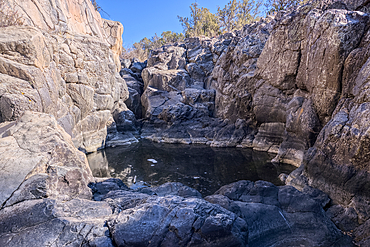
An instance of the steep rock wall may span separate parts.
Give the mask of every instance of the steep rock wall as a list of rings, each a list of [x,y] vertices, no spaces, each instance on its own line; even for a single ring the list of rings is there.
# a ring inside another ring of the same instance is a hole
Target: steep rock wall
[[[156,141],[194,143],[204,143],[215,146],[230,146],[247,147],[277,153],[274,162],[284,162],[303,167],[289,177],[288,183],[302,190],[308,185],[321,189],[337,203],[344,207],[341,212],[331,211],[344,229],[353,229],[363,223],[370,224],[369,165],[368,111],[369,29],[368,1],[313,1],[301,7],[295,7],[254,24],[245,26],[243,30],[210,39],[189,39],[183,44],[177,44],[154,51],[143,74],[145,89],[142,99],[146,112],[147,121],[144,130],[148,130],[148,137]],[[200,96],[202,91],[214,91],[214,97],[203,102]],[[369,241],[363,228],[356,230],[356,238]]]
[[[184,44],[168,45],[152,52],[147,64],[147,68],[143,70],[144,90],[141,100],[145,111],[144,116],[147,120],[143,129],[147,138],[166,142],[205,143],[215,146],[228,146],[251,147],[257,150],[277,153],[274,161],[288,163],[299,166],[303,159],[305,150],[312,147],[320,131],[328,122],[342,94],[342,79],[345,60],[359,45],[362,37],[366,33],[369,17],[363,13],[314,2],[301,7],[296,7],[250,25],[245,26],[243,30],[213,38],[195,38],[186,40]],[[214,96],[205,99],[199,96],[213,91]]]
[[[123,26],[119,23],[102,19],[89,0],[83,1],[17,1],[11,2],[23,17],[25,21],[25,26],[2,28],[0,34],[0,71],[2,79],[0,86],[0,121],[9,121],[16,120],[26,110],[38,111],[53,114],[59,123],[72,137],[76,147],[86,152],[92,152],[104,147],[107,134],[107,125],[115,125],[111,112],[119,106],[123,110],[127,109],[123,102],[128,98],[128,92],[126,84],[119,75],[120,67],[119,55],[121,51]]]

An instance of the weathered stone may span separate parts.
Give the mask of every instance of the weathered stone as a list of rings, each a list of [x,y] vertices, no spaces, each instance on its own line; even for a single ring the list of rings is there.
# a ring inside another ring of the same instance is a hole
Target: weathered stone
[[[41,69],[48,67],[51,60],[51,56],[49,51],[47,47],[45,39],[41,31],[35,28],[31,27],[19,27],[11,26],[2,29],[0,36],[0,52],[3,57],[10,59],[14,61],[22,64],[35,66]]]
[[[107,123],[111,114],[107,109],[106,111],[101,111],[95,112],[89,115],[76,124],[75,128],[73,130],[72,136],[74,144],[77,147],[81,150],[88,153],[93,152],[97,150],[105,147],[105,141],[107,133]]]
[[[275,163],[276,162],[288,163],[299,167],[302,161],[303,161],[304,151],[313,146],[320,129],[320,122],[318,118],[314,107],[311,100],[307,100],[303,97],[294,97],[289,103],[287,107],[286,131],[284,139],[279,148],[278,155],[274,159]]]
[[[37,90],[33,89],[31,85],[26,81],[9,76],[4,74],[0,74],[0,109],[1,117],[2,121],[13,121],[20,117],[24,111],[29,110],[42,111],[43,107],[42,106],[40,97]]]
[[[136,115],[134,116],[138,119],[141,119],[142,117],[142,113],[141,96],[136,90],[129,87],[128,89],[129,93],[129,98],[124,102],[129,110],[130,110]]]
[[[36,199],[51,196],[67,200],[75,197],[90,198],[92,193],[87,189],[87,185],[92,178],[85,156],[74,148],[71,138],[57,123],[54,117],[46,114],[38,113],[27,112],[13,125],[6,125],[6,131],[2,133],[2,156],[5,162],[3,166],[2,178],[8,186],[4,186],[1,199],[1,204],[7,205],[28,199]],[[40,189],[32,188],[32,183],[40,184]],[[48,175],[39,177],[39,173]],[[38,176],[37,178],[33,178],[33,176]]]
[[[76,199],[66,202],[57,201],[50,199],[37,200],[21,202],[11,207],[8,207],[0,211],[0,218],[2,223],[0,225],[0,244],[3,246],[21,246],[25,245],[34,246],[47,246],[53,244],[59,246],[87,244],[85,246],[94,246],[93,243],[104,243],[109,247],[113,246],[112,242],[109,237],[108,229],[104,223],[111,214],[111,209],[107,203],[103,202],[96,202],[88,200]]]
[[[200,199],[184,199],[180,197],[172,196],[158,198],[153,196],[149,198],[146,194],[146,198],[133,204],[134,207],[125,210],[120,213],[115,220],[108,223],[114,240],[117,245],[129,244],[130,245],[157,245],[160,243],[167,245],[174,245],[184,246],[184,244],[206,246],[224,246],[231,243],[236,246],[241,246],[245,245],[246,229],[243,225],[244,221],[232,213],[216,205],[211,204]]]
[[[280,144],[283,142],[284,134],[285,124],[281,123],[263,123],[258,129],[258,133],[253,141],[253,149],[257,150],[258,151],[266,151],[274,153],[277,153],[279,149]]]
[[[94,92],[93,88],[90,87],[85,85],[77,84],[67,84],[67,91],[77,107],[81,110],[81,119],[85,118],[90,112],[92,110],[94,103],[93,96],[94,98]]]
[[[127,109],[117,108],[113,113],[113,117],[116,124],[117,131],[122,132],[130,131],[134,131],[138,130],[136,128],[137,122],[135,116],[133,112]]]
[[[246,221],[248,228],[248,246],[291,246],[298,244],[313,246],[317,245],[330,246],[337,244],[341,246],[352,246],[351,239],[343,235],[328,218],[318,202],[290,186],[284,186],[279,188],[269,183],[260,181],[255,183],[248,181],[240,181],[223,187],[213,195],[205,199],[218,204],[233,212]]]
[[[317,11],[310,12],[305,21],[306,31],[305,38],[302,42],[302,55],[300,67],[297,76],[297,83],[299,87],[312,93],[312,100],[320,120],[323,124],[327,123],[335,107],[339,97],[341,88],[341,73],[345,59],[354,48],[359,45],[360,39],[364,33],[365,26],[368,21],[368,17],[360,12],[351,12],[344,10],[329,10],[324,13]],[[319,66],[320,71],[316,70]]]
[[[129,69],[131,65],[131,63],[130,59],[121,59],[121,67],[127,69]]]
[[[161,48],[151,51],[150,57],[149,57],[147,66],[150,67],[154,67],[158,69],[165,70],[174,70],[185,69],[186,61],[185,62],[186,53],[185,55],[186,50],[182,47],[180,46],[176,46],[168,45],[166,46],[162,46]]]
[[[170,91],[182,91],[192,83],[188,74],[185,70],[170,70],[162,71],[164,70],[159,70],[153,67],[143,69],[142,75],[144,82],[144,90],[149,86],[153,87],[159,90]]]
[[[99,111],[104,110],[110,110],[112,109],[114,105],[114,101],[112,97],[110,95],[106,95],[94,94],[93,101],[94,99],[94,108]]]
[[[177,183],[173,182],[171,183],[166,183],[151,190],[154,193],[159,196],[163,196],[172,195],[180,196],[186,198],[192,197],[197,198],[202,198],[201,193],[196,190],[184,185],[180,183]]]
[[[301,11],[295,11],[284,14],[278,21],[278,23],[275,27],[262,52],[257,62],[258,71],[261,77],[265,80],[272,86],[281,90],[291,90],[295,88],[295,78],[297,74],[300,63],[301,55],[301,42],[304,38],[303,23],[308,12],[311,8],[309,7]]]

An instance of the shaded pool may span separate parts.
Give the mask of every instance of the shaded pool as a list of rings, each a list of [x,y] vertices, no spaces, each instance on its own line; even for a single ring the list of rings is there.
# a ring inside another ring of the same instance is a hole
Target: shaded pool
[[[251,149],[227,148],[214,148],[203,145],[193,145],[171,144],[154,143],[146,140],[141,140],[140,142],[129,146],[121,146],[113,148],[109,148],[87,155],[92,172],[95,177],[113,177],[122,179],[125,184],[134,189],[143,186],[160,185],[167,182],[180,182],[193,188],[201,192],[203,196],[212,194],[222,186],[240,180],[250,180],[252,181],[263,180],[271,182],[277,185],[283,185],[278,176],[282,173],[288,174],[297,167],[285,164],[273,164],[269,162],[275,155],[264,152],[258,152]]]

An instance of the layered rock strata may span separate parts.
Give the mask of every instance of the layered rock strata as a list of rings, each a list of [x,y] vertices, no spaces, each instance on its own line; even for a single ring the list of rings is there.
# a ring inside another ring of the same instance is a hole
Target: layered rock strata
[[[227,146],[250,147],[259,150],[278,153],[274,161],[288,163],[299,166],[302,161],[305,150],[313,146],[320,131],[329,121],[342,93],[342,85],[348,85],[343,70],[346,59],[360,44],[362,37],[366,34],[369,17],[364,13],[338,8],[334,5],[326,5],[321,8],[316,8],[323,3],[312,3],[283,12],[250,25],[245,26],[243,30],[213,38],[195,38],[186,40],[184,44],[169,45],[153,51],[142,74],[144,84],[141,102],[144,109],[144,116],[143,136],[156,141],[188,143],[204,143],[214,146]]]
[[[353,235],[358,244],[369,245],[370,208],[368,150],[368,86],[369,30],[368,1],[313,1],[306,5],[290,9],[251,25],[245,26],[243,30],[213,38],[192,38],[183,43],[165,46],[153,52],[146,65],[136,61],[122,61],[124,69],[119,76],[122,25],[101,19],[89,0],[48,2],[36,1],[17,1],[11,2],[23,15],[28,26],[0,28],[0,151],[4,160],[1,176],[6,185],[1,190],[0,241],[3,246],[19,246],[31,239],[39,244],[61,246],[73,243],[88,246],[106,246],[130,244],[167,243],[176,240],[179,246],[188,243],[206,246],[223,244],[280,246],[291,242],[309,245],[350,245],[325,215],[322,208],[328,202],[318,199],[310,186],[319,188],[330,196],[334,205],[326,211],[340,229]],[[290,163],[301,167],[287,178],[287,183],[310,195],[303,194],[290,187],[275,188],[270,184],[242,182],[223,189],[207,199],[222,206],[210,204],[200,199],[184,199],[188,193],[198,195],[194,191],[183,189],[185,194],[161,195],[154,191],[132,192],[119,182],[108,182],[105,194],[92,185],[98,202],[90,200],[93,193],[87,186],[93,179],[85,158],[74,146],[85,152],[92,152],[107,145],[116,145],[136,140],[128,131],[138,131],[136,118],[144,117],[142,136],[151,140],[175,143],[203,143],[215,146],[252,147],[256,149],[278,153],[274,161]],[[139,240],[127,234],[128,230],[150,233]],[[263,214],[271,215],[271,225],[258,228],[257,222],[266,222]],[[138,221],[154,223],[142,228],[134,224]],[[243,192],[228,193],[236,187],[242,187]],[[269,239],[255,237],[267,235],[266,228],[273,237]],[[302,225],[303,221],[318,222],[312,226]],[[148,217],[154,211],[159,218]],[[201,219],[189,225],[189,219]],[[178,220],[185,212],[185,221]]]
[[[333,210],[333,218],[344,230],[353,229],[369,220],[368,170],[367,109],[367,68],[369,33],[368,1],[313,1],[303,6],[293,8],[246,27],[241,31],[210,39],[204,38],[191,39],[182,44],[167,46],[153,52],[147,67],[143,72],[144,92],[142,99],[146,120],[143,127],[143,137],[162,142],[200,143],[218,146],[251,147],[255,149],[278,153],[273,161],[289,163],[297,166],[304,165],[299,171],[289,177],[287,182],[302,190],[308,185],[321,189],[331,197],[340,210]],[[364,239],[361,243],[366,244],[369,240],[363,225],[355,230],[357,239]],[[215,95],[204,101],[201,96],[204,91],[213,91]]]
[[[85,152],[92,152],[105,147],[107,132],[107,126],[115,126],[112,113],[116,110],[117,114],[128,110],[125,106],[124,102],[129,96],[127,85],[119,75],[120,67],[119,55],[121,51],[123,26],[119,23],[102,19],[89,0],[82,1],[56,1],[52,3],[40,1],[17,1],[11,2],[16,10],[22,15],[26,26],[0,28],[0,122],[17,120],[25,110],[29,110],[47,113],[55,116],[58,122],[71,136],[76,147]]]

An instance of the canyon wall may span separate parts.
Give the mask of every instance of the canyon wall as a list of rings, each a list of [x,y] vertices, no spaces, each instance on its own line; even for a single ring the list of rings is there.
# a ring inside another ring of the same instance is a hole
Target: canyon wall
[[[119,57],[122,47],[122,37],[123,28],[120,23],[102,19],[89,0],[83,1],[18,1],[10,2],[23,17],[26,26],[1,28],[0,37],[0,70],[1,74],[0,107],[0,122],[13,121],[19,118],[25,110],[29,110],[47,113],[54,115],[61,126],[72,136],[75,146],[87,153],[105,147],[108,126],[115,128],[111,112],[116,109],[127,110],[123,102],[128,96],[127,86],[119,75],[120,67]]]
[[[183,227],[182,235],[191,235],[191,243],[212,246],[214,237],[221,232],[228,237],[214,240],[221,246],[230,239],[241,246],[251,243],[259,244],[254,226],[267,211],[272,212],[277,222],[286,228],[274,227],[277,238],[268,244],[284,243],[291,235],[279,240],[279,229],[293,229],[314,231],[310,225],[299,226],[300,213],[311,213],[305,221],[315,220],[327,230],[318,238],[317,231],[311,236],[299,235],[299,241],[327,241],[327,246],[337,243],[347,245],[345,238],[328,219],[323,207],[329,206],[327,198],[311,187],[320,189],[329,195],[335,205],[326,211],[343,231],[352,231],[357,242],[365,245],[370,242],[367,227],[370,223],[369,162],[369,98],[368,87],[370,34],[369,29],[368,1],[315,1],[300,7],[295,7],[246,26],[241,30],[211,38],[197,37],[152,51],[147,63],[131,61],[119,61],[122,27],[119,23],[101,19],[89,0],[43,1],[14,0],[9,2],[24,16],[26,26],[0,28],[0,152],[3,162],[0,175],[7,185],[1,190],[0,231],[0,245],[11,246],[39,235],[37,225],[50,230],[41,241],[46,245],[67,246],[71,238],[80,245],[92,246],[122,244],[126,241],[148,243],[148,238],[138,239],[125,235],[128,230],[138,230],[133,223],[138,219],[146,223],[146,216],[154,212],[164,217],[169,212],[167,207],[177,205],[163,229],[158,217],[149,230],[154,234],[158,230],[161,234],[149,240],[158,242],[175,240],[172,230]],[[185,195],[177,191],[169,198],[157,191],[129,191],[120,181],[98,182],[93,178],[84,154],[73,147],[85,152],[93,152],[100,148],[125,142],[120,134],[139,131],[135,116],[142,119],[141,136],[158,142],[207,144],[216,147],[251,147],[257,150],[277,153],[273,161],[289,163],[301,167],[288,177],[287,183],[310,195],[299,192],[288,186],[280,188],[265,184],[241,182],[222,189],[208,200],[222,207],[197,199],[184,199],[188,194],[197,197],[197,193],[185,188]],[[192,212],[193,225],[176,221],[173,213]],[[267,235],[270,227],[261,229]],[[133,217],[128,224],[125,217]],[[37,211],[42,217],[32,216]],[[20,214],[24,220],[18,224]],[[221,226],[216,222],[229,222]]]
[[[368,1],[313,1],[309,4],[280,12],[275,17],[269,17],[251,25],[245,26],[243,30],[212,38],[195,38],[186,40],[184,44],[177,44],[166,46],[152,52],[147,65],[142,74],[144,89],[141,99],[146,119],[143,128],[143,136],[157,142],[202,143],[217,147],[251,147],[257,150],[273,152],[277,154],[273,161],[288,163],[302,167],[290,176],[286,182],[301,190],[309,186],[321,189],[330,196],[334,204],[339,204],[342,208],[334,213],[344,229],[370,223],[369,163],[368,112],[368,88],[369,28]],[[364,234],[364,230],[357,230],[358,235]]]

